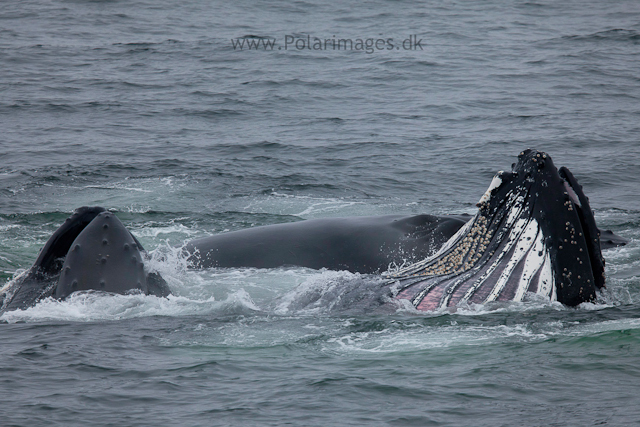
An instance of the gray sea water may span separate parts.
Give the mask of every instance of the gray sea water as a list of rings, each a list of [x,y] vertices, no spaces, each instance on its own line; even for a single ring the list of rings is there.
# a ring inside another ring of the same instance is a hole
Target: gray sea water
[[[640,4],[636,1],[363,1],[308,1],[22,0],[0,4],[0,286],[31,265],[45,241],[77,206],[100,205],[111,209],[154,255],[154,264],[175,291],[168,299],[136,295],[77,294],[65,301],[46,300],[29,309],[0,316],[0,426],[88,425],[425,426],[624,426],[640,424],[640,124]],[[305,292],[327,292],[354,274],[298,268],[189,270],[173,246],[197,237],[254,226],[311,218],[398,213],[471,213],[496,171],[509,168],[522,148],[546,150],[557,164],[571,168],[589,197],[599,226],[631,239],[628,246],[606,251],[608,286],[598,302],[573,309],[540,301],[464,308],[455,313],[374,315],[339,313],[320,304],[300,310],[288,303]]]

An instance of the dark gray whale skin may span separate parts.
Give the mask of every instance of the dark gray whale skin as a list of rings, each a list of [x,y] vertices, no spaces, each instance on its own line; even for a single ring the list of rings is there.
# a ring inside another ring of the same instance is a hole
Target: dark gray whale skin
[[[386,271],[390,265],[416,261],[431,255],[472,217],[464,215],[439,216],[425,215],[394,215],[316,219],[257,227],[212,236],[191,241],[184,247],[193,268],[235,267],[273,268],[283,266],[299,266],[317,269],[344,270],[363,273],[380,273]]]

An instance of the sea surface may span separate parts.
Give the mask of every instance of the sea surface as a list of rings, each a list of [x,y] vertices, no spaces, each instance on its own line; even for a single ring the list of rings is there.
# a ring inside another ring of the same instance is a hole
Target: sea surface
[[[640,425],[640,3],[636,1],[315,1],[23,0],[2,2],[0,12],[0,287],[29,267],[48,238],[76,207],[101,205],[113,211],[153,255],[150,265],[164,276],[174,292],[168,299],[137,295],[76,294],[65,301],[46,300],[29,309],[0,316],[0,425],[5,426],[542,426]],[[608,285],[597,302],[573,308],[542,301],[466,307],[454,312],[423,314],[404,309],[392,314],[344,313],[320,303],[301,309],[290,303],[302,294],[328,292],[357,274],[299,268],[189,270],[177,247],[191,239],[249,227],[315,218],[400,213],[472,213],[495,172],[508,168],[524,148],[543,150],[574,172],[590,199],[598,225],[631,240],[627,246],[606,251]]]

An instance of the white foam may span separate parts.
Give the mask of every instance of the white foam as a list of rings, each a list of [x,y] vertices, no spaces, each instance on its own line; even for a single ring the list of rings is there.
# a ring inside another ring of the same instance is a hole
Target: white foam
[[[202,299],[194,299],[182,296],[170,295],[167,299],[139,294],[123,295],[95,291],[77,292],[62,301],[51,298],[44,299],[33,307],[23,310],[16,310],[7,312],[0,316],[0,320],[10,323],[21,322],[66,321],[88,322],[93,321],[110,321],[141,317],[158,316],[181,316],[211,314],[245,314],[260,310],[258,306],[254,303],[247,292],[241,290],[229,294],[223,301],[218,301],[213,297]]]
[[[127,186],[121,183],[115,183],[113,184],[91,185],[84,186],[84,188],[92,189],[107,190],[124,190],[136,192],[150,193],[154,192],[152,190],[148,190],[143,188]]]
[[[160,236],[164,236],[174,234],[178,234],[185,239],[201,233],[180,223],[176,223],[172,221],[169,225],[161,225],[156,223],[152,224],[146,224],[142,227],[138,228],[132,228],[132,232],[139,238],[144,238],[148,237],[153,238],[157,238]]]
[[[16,224],[9,224],[5,225],[0,225],[0,232],[5,232],[11,229],[20,228],[20,226]]]
[[[402,329],[388,328],[378,331],[356,332],[349,332],[328,340],[323,348],[328,351],[346,353],[392,353],[416,351],[438,348],[444,348],[458,346],[476,346],[507,341],[540,341],[548,338],[548,334],[535,332],[526,324],[486,326],[458,326],[457,322],[453,321],[448,325],[429,327],[418,325],[414,328],[408,328],[405,323]]]
[[[358,279],[362,276],[357,273],[352,273],[345,271],[338,271],[322,270],[311,275],[299,285],[282,296],[274,311],[276,314],[283,315],[294,313],[315,314],[330,311],[336,301],[335,292],[340,293],[348,280]]]
[[[281,215],[290,215],[305,218],[327,217],[334,216],[350,216],[367,214],[371,215],[377,213],[371,211],[371,207],[362,202],[341,198],[326,198],[301,195],[296,195],[284,194],[273,191],[267,198],[249,199],[247,204],[240,208],[243,211],[249,211],[253,213],[275,213]]]

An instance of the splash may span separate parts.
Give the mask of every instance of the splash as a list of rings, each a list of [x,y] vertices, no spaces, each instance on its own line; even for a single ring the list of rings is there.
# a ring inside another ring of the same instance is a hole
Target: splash
[[[228,295],[224,300],[218,301],[213,297],[202,299],[195,299],[182,296],[172,295],[166,298],[143,295],[138,293],[126,295],[112,294],[98,291],[76,292],[66,299],[61,301],[53,298],[48,298],[25,310],[16,310],[7,312],[0,316],[0,320],[8,323],[27,322],[71,321],[76,322],[110,321],[153,316],[165,316],[174,317],[200,315],[225,316],[234,315],[247,315],[260,310],[258,306],[254,303],[247,292],[240,290]]]

